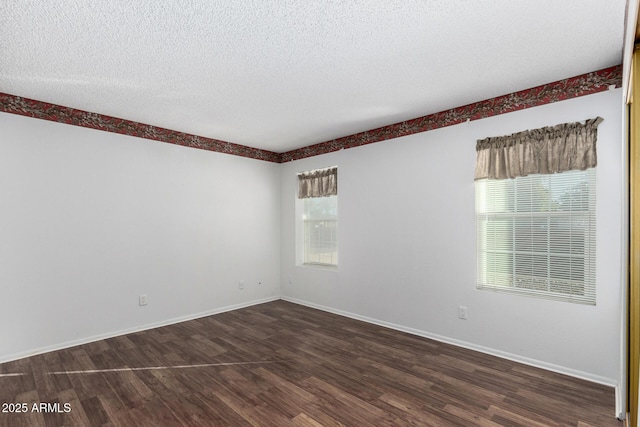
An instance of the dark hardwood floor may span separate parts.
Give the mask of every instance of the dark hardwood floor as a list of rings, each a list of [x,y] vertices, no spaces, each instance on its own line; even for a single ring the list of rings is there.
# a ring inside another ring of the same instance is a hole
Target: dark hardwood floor
[[[0,413],[0,426],[333,426],[337,425],[354,426],[623,426],[614,417],[614,389],[357,321],[282,301],[278,301],[5,363],[0,365],[0,401],[5,412]]]

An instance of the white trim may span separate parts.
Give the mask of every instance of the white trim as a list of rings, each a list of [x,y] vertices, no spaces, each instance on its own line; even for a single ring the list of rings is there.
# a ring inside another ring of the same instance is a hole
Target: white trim
[[[101,340],[165,326],[231,311],[278,300],[281,298],[277,296],[218,308],[206,311],[173,318],[153,323],[125,329],[65,342],[24,352],[16,353],[0,358],[0,363],[4,363],[53,351],[60,350]]]
[[[618,420],[624,420],[627,418],[626,407],[626,398],[623,394],[623,389],[619,383],[615,387],[615,404],[616,410],[615,408],[616,413],[615,415]]]
[[[618,388],[618,382],[614,379],[604,377],[541,361],[463,341],[408,327],[336,309],[293,298],[283,296],[281,299],[293,303],[317,309],[335,314],[403,332],[472,350],[535,367],[585,380],[604,385]]]
[[[622,172],[621,181],[621,186],[623,194],[622,201],[620,237],[621,235],[620,282],[620,339],[619,344],[620,354],[619,358],[620,362],[619,384],[616,388],[616,410],[618,419],[625,419],[627,411],[627,383],[628,371],[627,373],[628,357],[627,345],[628,339],[628,322],[627,317],[629,312],[628,299],[628,289],[627,282],[628,278],[629,236],[629,182],[628,163],[629,159],[628,146],[629,134],[628,130],[630,125],[627,112],[629,107],[623,98],[622,106],[621,123],[622,133],[620,167]]]

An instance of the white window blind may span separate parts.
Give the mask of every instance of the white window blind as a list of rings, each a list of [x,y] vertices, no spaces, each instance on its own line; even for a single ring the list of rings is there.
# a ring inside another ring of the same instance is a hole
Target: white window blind
[[[498,290],[595,305],[596,296],[595,291],[595,188],[596,172],[594,167],[583,171],[577,170],[545,175],[534,175],[498,180],[481,179],[476,181],[477,281],[477,288]]]

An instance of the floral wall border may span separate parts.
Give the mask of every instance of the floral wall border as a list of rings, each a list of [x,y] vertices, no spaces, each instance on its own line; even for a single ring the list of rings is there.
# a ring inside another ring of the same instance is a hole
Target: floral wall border
[[[4,112],[110,132],[122,134],[195,148],[277,163],[281,163],[360,146],[444,127],[546,104],[605,91],[612,87],[621,87],[622,77],[622,65],[612,67],[490,99],[405,121],[282,153],[273,152],[215,139],[190,134],[127,120],[30,99],[4,93],[0,93],[0,112]]]
[[[10,113],[72,125],[148,139],[189,147],[278,163],[280,162],[280,154],[273,152],[224,141],[181,132],[123,119],[44,102],[7,94],[0,92],[0,111]]]
[[[621,87],[622,81],[622,65],[612,67],[505,95],[436,113],[320,143],[283,153],[281,157],[281,163],[290,161],[369,144],[462,123],[468,120],[476,120],[577,97],[588,95],[608,90],[612,86]]]

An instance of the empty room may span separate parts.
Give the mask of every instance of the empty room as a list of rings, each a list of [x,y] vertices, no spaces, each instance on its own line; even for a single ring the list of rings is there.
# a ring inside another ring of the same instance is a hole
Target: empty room
[[[640,327],[640,130],[640,80],[636,55],[638,0],[408,0],[338,2],[163,0],[126,1],[4,0],[0,8],[0,426],[638,426]]]

